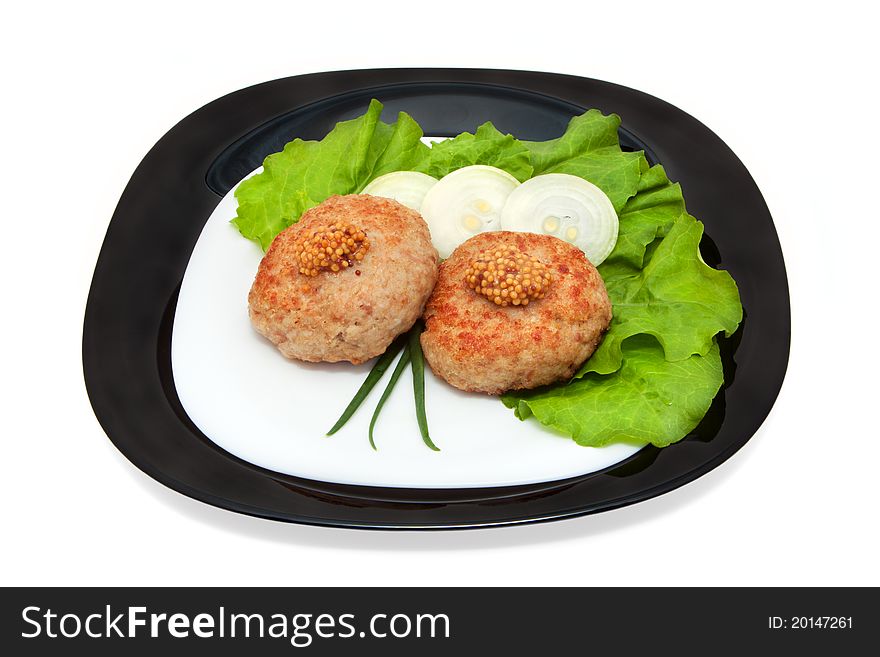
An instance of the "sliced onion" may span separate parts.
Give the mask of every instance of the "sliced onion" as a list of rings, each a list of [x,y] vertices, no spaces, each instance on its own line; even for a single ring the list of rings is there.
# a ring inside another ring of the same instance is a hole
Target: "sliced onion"
[[[420,212],[428,224],[434,245],[442,258],[448,257],[457,246],[474,235],[482,232],[500,230],[500,216],[508,196],[520,184],[512,175],[498,168],[484,165],[470,165],[449,173],[428,191],[423,201]]]
[[[595,185],[579,177],[567,174],[543,174],[535,177],[525,182],[513,191],[508,198],[501,217],[501,228],[505,230],[549,234],[569,242],[580,248],[594,265],[600,264],[613,250],[618,237],[619,221],[610,199]]]
[[[438,182],[436,178],[420,172],[410,171],[396,171],[378,177],[367,184],[361,193],[393,199],[414,210],[419,211],[423,200],[427,192]]]

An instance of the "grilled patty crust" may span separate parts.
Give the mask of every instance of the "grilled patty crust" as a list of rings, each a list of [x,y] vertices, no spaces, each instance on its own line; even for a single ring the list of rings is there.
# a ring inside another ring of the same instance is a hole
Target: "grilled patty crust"
[[[271,244],[260,265],[248,298],[250,319],[255,329],[273,343],[288,358],[314,362],[348,361],[359,364],[383,353],[394,338],[409,329],[420,316],[437,279],[438,259],[427,225],[418,213],[392,200],[368,195],[332,196],[303,214],[300,220],[280,233]]]
[[[510,389],[529,389],[569,378],[596,349],[611,320],[612,309],[602,278],[580,249],[556,237],[531,233],[499,231],[478,234],[460,245],[440,266],[439,278],[424,312],[426,327],[420,338],[425,357],[435,374],[455,387],[466,391],[499,394]],[[488,285],[482,285],[483,272],[491,272]]]

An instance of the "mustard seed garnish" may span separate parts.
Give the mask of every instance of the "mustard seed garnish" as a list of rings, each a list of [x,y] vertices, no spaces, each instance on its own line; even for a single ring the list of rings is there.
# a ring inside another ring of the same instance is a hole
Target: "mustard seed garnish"
[[[357,262],[361,263],[370,246],[365,232],[349,224],[336,223],[326,227],[317,228],[300,236],[294,247],[299,264],[299,272],[307,276],[315,276],[322,271],[337,273]]]
[[[471,264],[465,272],[465,282],[471,290],[500,306],[527,306],[531,301],[544,298],[552,280],[552,276],[546,266],[535,257],[523,253],[514,246],[508,245],[483,252]]]

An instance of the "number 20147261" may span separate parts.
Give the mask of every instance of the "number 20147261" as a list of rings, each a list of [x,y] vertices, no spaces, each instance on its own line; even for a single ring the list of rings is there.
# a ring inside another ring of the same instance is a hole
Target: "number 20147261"
[[[776,616],[770,616],[768,619],[768,627],[771,629],[852,629],[853,625],[853,621],[852,617],[823,616],[792,616],[787,618]]]

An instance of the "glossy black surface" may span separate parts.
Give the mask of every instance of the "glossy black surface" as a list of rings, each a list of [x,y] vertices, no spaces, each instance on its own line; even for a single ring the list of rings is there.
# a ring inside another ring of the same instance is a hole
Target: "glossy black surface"
[[[186,117],[156,144],[134,173],[112,218],[94,275],[86,311],[83,345],[84,374],[93,409],[111,440],[137,467],[174,490],[216,506],[268,518],[313,524],[373,528],[454,528],[488,526],[563,518],[615,508],[661,494],[700,476],[731,456],[753,435],[773,405],[785,374],[790,340],[789,299],[783,258],[769,211],[747,170],[719,138],[692,117],[665,102],[632,89],[590,79],[544,73],[458,69],[391,69],[324,73],[276,80],[227,95]],[[625,462],[601,472],[562,481],[489,489],[423,490],[337,485],[282,475],[248,464],[216,447],[187,417],[175,393],[170,360],[170,339],[177,294],[189,258],[203,226],[224,192],[292,137],[321,138],[337,122],[361,114],[372,96],[384,102],[386,121],[400,110],[408,111],[431,135],[452,135],[491,119],[499,129],[529,140],[558,137],[570,117],[592,107],[622,116],[621,142],[628,148],[646,148],[651,159],[663,163],[671,179],[682,182],[689,211],[707,224],[702,250],[708,262],[729,270],[739,285],[747,318],[735,336],[722,342],[726,385],[702,423],[686,440],[664,449],[646,448]]]
[[[427,135],[449,137],[457,135],[466,129],[471,132],[481,124],[491,120],[501,132],[514,134],[521,139],[537,141],[552,139],[562,134],[572,116],[583,113],[584,108],[556,98],[497,85],[435,82],[417,84],[397,84],[341,94],[300,107],[273,118],[232,143],[214,160],[206,176],[208,186],[222,196],[258,167],[267,154],[282,150],[286,143],[296,137],[320,140],[340,121],[356,118],[362,114],[372,98],[379,97],[383,103],[382,120],[392,123],[401,110],[414,117]],[[651,165],[658,161],[650,146],[622,126],[619,133],[621,149],[631,151],[644,150]]]

